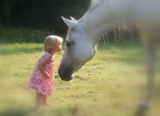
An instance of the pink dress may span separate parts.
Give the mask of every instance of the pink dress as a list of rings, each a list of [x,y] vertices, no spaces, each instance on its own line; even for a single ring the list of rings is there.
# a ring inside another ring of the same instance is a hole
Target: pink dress
[[[46,64],[45,69],[48,73],[50,77],[47,79],[45,81],[42,77],[41,73],[38,68],[38,66],[37,64],[33,72],[29,82],[29,87],[36,90],[37,92],[43,94],[43,95],[47,95],[48,96],[52,94],[53,87],[54,81],[54,57],[52,57],[52,55],[46,52],[39,58],[38,62],[39,62],[43,59],[45,55],[47,55],[51,56],[51,57],[50,61]]]

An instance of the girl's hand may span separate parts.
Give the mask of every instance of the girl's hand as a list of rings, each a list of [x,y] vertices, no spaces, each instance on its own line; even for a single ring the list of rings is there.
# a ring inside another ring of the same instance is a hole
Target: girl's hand
[[[49,78],[49,75],[46,70],[44,74],[42,74],[43,79],[45,80]]]

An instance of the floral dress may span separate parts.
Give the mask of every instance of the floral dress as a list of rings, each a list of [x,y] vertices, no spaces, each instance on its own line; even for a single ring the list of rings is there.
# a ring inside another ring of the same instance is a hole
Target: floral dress
[[[46,52],[39,58],[38,62],[42,62],[41,61],[44,57],[46,55],[50,55],[51,57],[50,61],[45,65],[45,69],[48,73],[49,74],[49,78],[47,79],[43,79],[42,75],[39,69],[38,70],[38,66],[37,64],[33,72],[29,82],[29,87],[36,90],[37,92],[48,96],[52,94],[53,87],[54,81],[54,57],[52,57],[52,55]]]

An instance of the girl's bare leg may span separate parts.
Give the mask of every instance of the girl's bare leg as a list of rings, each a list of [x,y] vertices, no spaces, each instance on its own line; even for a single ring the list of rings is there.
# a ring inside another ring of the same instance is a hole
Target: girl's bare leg
[[[41,102],[42,94],[37,92],[36,97],[36,109],[39,109],[41,105]]]
[[[47,101],[47,96],[42,94],[42,105],[45,106],[50,106],[52,104]]]

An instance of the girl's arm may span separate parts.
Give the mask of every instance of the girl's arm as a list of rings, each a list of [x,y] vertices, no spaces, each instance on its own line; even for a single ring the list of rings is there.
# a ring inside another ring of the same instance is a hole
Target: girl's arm
[[[43,78],[45,79],[49,78],[49,75],[45,69],[45,65],[50,61],[51,58],[52,57],[47,55],[45,56],[44,57],[38,64],[38,67],[41,73]]]

